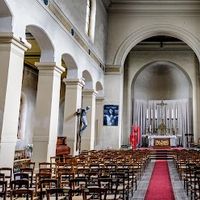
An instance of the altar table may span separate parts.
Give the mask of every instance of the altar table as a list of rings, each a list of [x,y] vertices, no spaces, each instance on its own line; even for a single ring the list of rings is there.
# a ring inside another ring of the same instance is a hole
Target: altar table
[[[155,145],[155,141],[158,142],[156,141],[160,140],[162,144],[162,140],[163,142],[163,144],[167,144],[168,139],[169,141],[169,146],[177,146],[177,137],[174,135],[150,135],[149,137],[148,135],[149,145],[149,146],[153,147]]]

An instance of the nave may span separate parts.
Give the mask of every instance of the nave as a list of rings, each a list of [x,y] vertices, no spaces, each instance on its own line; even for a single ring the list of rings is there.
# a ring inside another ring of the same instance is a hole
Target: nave
[[[27,163],[12,171],[12,168],[0,168],[0,188],[1,190],[0,197],[6,197],[3,199],[15,199],[17,192],[29,193],[32,199],[49,199],[60,199],[79,200],[100,199],[98,195],[104,196],[104,200],[108,199],[117,200],[161,200],[195,200],[200,199],[200,172],[199,168],[200,154],[198,150],[186,149],[172,149],[166,150],[144,149],[139,149],[135,150],[117,150],[83,151],[80,155],[73,157],[52,157],[50,163],[44,162],[39,163],[37,167],[34,162]],[[162,159],[156,158],[157,151],[165,151]]]

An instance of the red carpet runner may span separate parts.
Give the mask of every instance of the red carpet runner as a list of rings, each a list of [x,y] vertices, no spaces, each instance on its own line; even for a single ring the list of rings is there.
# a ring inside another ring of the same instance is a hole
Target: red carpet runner
[[[163,160],[160,160],[156,161],[152,174],[148,188],[145,196],[145,200],[175,200],[173,190],[169,173],[168,165],[167,161]]]

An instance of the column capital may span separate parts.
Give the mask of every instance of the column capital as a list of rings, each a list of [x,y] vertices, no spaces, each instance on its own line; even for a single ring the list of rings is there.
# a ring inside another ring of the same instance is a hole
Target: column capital
[[[75,86],[80,85],[78,86],[83,87],[85,85],[85,81],[84,80],[86,79],[82,78],[78,79],[79,78],[75,79],[70,79],[64,78],[63,81],[66,85]]]
[[[98,102],[104,101],[105,97],[103,96],[97,96],[96,99],[96,101],[100,101]]]
[[[27,42],[27,40],[20,37],[20,38],[15,37],[13,33],[11,32],[2,32],[4,33],[0,33],[0,44],[13,44],[19,48],[24,51],[26,51],[26,50],[31,48],[31,44]]]
[[[61,74],[61,73],[65,71],[65,68],[61,66],[57,66],[55,62],[36,62],[35,65],[39,70],[40,72],[42,71],[44,72],[55,71]]]
[[[93,95],[95,96],[99,93],[93,89],[84,89],[82,92],[83,95]]]

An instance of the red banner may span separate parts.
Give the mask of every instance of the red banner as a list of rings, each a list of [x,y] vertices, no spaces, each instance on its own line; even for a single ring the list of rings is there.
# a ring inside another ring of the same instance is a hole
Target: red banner
[[[136,149],[137,145],[139,144],[140,138],[140,127],[136,125],[135,125],[133,126],[132,127],[132,131],[130,135],[130,143],[132,147],[132,149]]]

